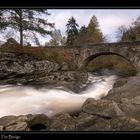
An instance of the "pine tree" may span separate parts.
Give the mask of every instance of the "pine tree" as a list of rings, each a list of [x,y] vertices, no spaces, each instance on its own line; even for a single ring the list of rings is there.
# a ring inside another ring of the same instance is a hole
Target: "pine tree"
[[[75,46],[80,46],[92,44],[101,43],[105,41],[105,37],[103,37],[103,35],[100,29],[99,28],[99,24],[96,17],[94,16],[93,16],[90,21],[87,27],[83,26],[80,28],[78,36],[77,35],[75,40],[74,43]]]
[[[100,29],[99,28],[99,24],[97,19],[96,16],[93,16],[90,21],[87,27],[87,31],[86,38],[87,40],[85,41],[89,44],[92,44],[99,43],[103,42],[103,35]]]
[[[52,33],[44,28],[51,27],[52,27],[55,25],[47,22],[46,16],[50,15],[46,9],[0,9],[0,31],[2,32],[8,29],[15,30],[13,31],[19,32],[20,39],[20,43],[22,47],[23,45],[23,38],[25,38],[27,40],[28,37],[34,37],[35,41],[37,39],[36,34],[37,33],[43,36]]]
[[[71,17],[66,25],[67,27],[66,34],[67,32],[67,41],[66,42],[67,46],[73,46],[74,45],[74,41],[77,35],[78,35],[78,31],[77,27],[80,26],[75,22],[77,21],[73,18],[75,17]]]
[[[79,31],[78,37],[77,35],[74,41],[74,45],[76,46],[85,45],[86,44],[86,40],[87,28],[84,26],[82,26]]]

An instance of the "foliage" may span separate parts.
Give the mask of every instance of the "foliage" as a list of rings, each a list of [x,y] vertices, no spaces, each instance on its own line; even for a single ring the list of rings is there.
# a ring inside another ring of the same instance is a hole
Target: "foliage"
[[[67,27],[66,34],[67,32],[67,41],[66,42],[67,46],[73,46],[74,45],[74,41],[77,35],[78,35],[78,31],[77,27],[79,26],[76,22],[75,18],[73,17],[71,17],[66,25]]]
[[[40,47],[36,47],[30,46],[30,43],[29,46],[23,47],[17,42],[12,38],[11,38],[7,40],[7,42],[0,47],[0,52],[13,53],[17,55],[17,56],[22,55],[27,55],[31,56],[36,59],[41,60],[47,60],[61,64],[64,62],[66,62],[67,63],[71,61],[71,55],[63,49],[63,47],[54,48],[50,48],[44,47],[46,48]]]
[[[74,45],[77,46],[83,45],[87,44],[86,39],[87,39],[86,35],[87,37],[87,28],[84,26],[82,26],[79,31],[78,37],[77,35],[76,38],[74,41]]]
[[[11,35],[16,34],[16,32],[19,32],[20,39],[20,43],[22,47],[23,45],[23,37],[25,40],[29,39],[34,38],[35,42],[39,43],[36,36],[36,32],[37,33],[40,35],[44,36],[51,33],[51,31],[46,30],[45,27],[51,27],[55,26],[51,23],[48,23],[46,17],[47,16],[49,15],[48,11],[45,9],[0,9],[0,28],[1,32],[5,33],[5,30],[9,30]],[[15,33],[12,33],[12,31],[15,31]]]
[[[120,26],[118,29],[117,34],[119,43],[120,42],[127,42],[140,41],[140,15],[135,21],[131,23],[131,24],[128,28],[124,26]]]
[[[64,37],[62,37],[61,32],[62,31],[58,30],[54,29],[56,30],[52,31],[51,37],[53,38],[48,42],[45,43],[45,46],[55,46],[53,47],[58,46],[64,46],[66,41],[66,38]]]
[[[104,42],[105,38],[104,38],[102,33],[100,29],[99,28],[99,24],[97,19],[96,16],[93,16],[90,21],[87,27],[83,26],[81,28],[79,31],[79,34],[76,38],[74,44],[77,46],[83,45],[94,44]]]

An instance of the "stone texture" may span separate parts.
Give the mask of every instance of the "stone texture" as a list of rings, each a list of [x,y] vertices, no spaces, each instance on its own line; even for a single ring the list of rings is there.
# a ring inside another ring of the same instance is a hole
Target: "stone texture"
[[[71,117],[68,113],[63,113],[61,114],[55,115],[55,116],[51,118],[49,127],[49,131],[74,131],[75,129],[75,123],[76,123],[75,119]]]
[[[42,114],[33,115],[29,114],[28,115],[14,116],[7,116],[0,118],[0,130],[7,131],[29,131],[36,130],[40,131],[42,129],[46,129],[46,131],[49,124],[49,119],[46,115]]]
[[[133,118],[129,117],[115,117],[117,118],[113,118],[110,122],[111,126],[111,130],[114,131],[140,131],[140,122],[137,120]]]
[[[0,71],[0,84],[17,84],[19,83],[25,85],[31,85],[40,87],[41,86],[52,86],[50,85],[57,86],[63,86],[70,89],[74,91],[78,91],[80,86],[87,81],[88,76],[87,72],[79,71],[63,71],[61,68],[63,67],[59,64],[46,60],[38,60],[26,54],[17,56],[15,54],[11,53],[5,53],[0,52],[0,66],[1,64]]]
[[[124,113],[122,111],[114,101],[106,100],[95,100],[91,98],[90,100],[90,98],[88,99],[87,99],[82,108],[83,111],[89,114],[95,115],[98,116],[105,118],[111,118],[117,116],[124,116]]]
[[[122,98],[126,98],[131,99],[139,95],[140,95],[140,85],[139,87],[140,83],[140,76],[139,74],[133,77],[129,77],[127,80],[127,83],[121,86],[114,88],[111,90],[110,91],[106,97],[103,98],[106,99],[113,100],[119,103],[123,102],[122,101]]]

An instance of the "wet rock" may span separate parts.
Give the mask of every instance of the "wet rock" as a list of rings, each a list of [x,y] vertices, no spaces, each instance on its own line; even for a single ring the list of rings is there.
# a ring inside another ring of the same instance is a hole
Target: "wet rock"
[[[4,128],[5,131],[26,131],[30,130],[28,127],[26,122],[19,122],[12,124]]]
[[[111,126],[111,130],[114,131],[140,131],[140,122],[137,120],[133,118],[129,117],[117,117],[112,119],[111,120],[110,122]]]
[[[26,122],[19,119],[19,117],[15,116],[6,116],[1,118],[0,119],[0,126],[2,126],[2,129],[6,131],[29,131],[30,129],[28,127]]]
[[[51,118],[49,127],[49,131],[74,131],[75,130],[75,126],[76,120],[73,118],[67,113],[64,113],[56,115],[55,116]]]
[[[123,109],[123,113],[124,111],[126,115],[137,119],[140,120],[140,112],[139,114],[140,110],[140,95],[138,96],[137,96],[131,99],[125,98],[121,98],[121,104],[119,104],[119,106],[121,109],[122,111]]]
[[[77,118],[76,119],[77,123],[76,124],[76,131],[83,131],[94,125],[98,117],[87,113],[81,112]]]
[[[38,130],[39,131],[43,129],[46,130],[48,129],[49,121],[49,119],[46,115],[42,114],[39,114],[35,115],[28,115],[27,118],[28,118],[26,122],[27,122],[27,124],[31,131],[32,130],[36,130],[37,131]]]
[[[114,117],[109,119],[100,117],[101,116],[96,116],[86,113],[82,113],[78,116],[76,126],[76,131],[139,131],[140,129],[140,122],[134,118],[131,117],[121,116]]]
[[[108,95],[105,97],[104,98],[104,99],[113,100],[119,103],[123,102],[122,101],[122,98],[126,98],[131,99],[135,97],[140,95],[140,75],[139,75],[132,77],[128,78],[127,83],[120,87],[114,88],[113,89],[109,91]]]
[[[7,116],[0,118],[0,125],[5,127],[15,123],[17,122],[17,117],[15,116]]]
[[[3,127],[4,126],[0,125],[0,131],[3,131]]]
[[[109,131],[111,130],[110,119],[108,119],[97,116],[82,112],[83,113],[80,113],[76,120],[77,120],[76,127],[76,131]]]
[[[7,131],[30,131],[34,130],[39,131],[43,129],[46,129],[47,131],[47,127],[49,124],[49,119],[46,115],[42,114],[33,115],[29,114],[28,115],[14,116],[7,116],[0,118],[0,127],[1,125],[0,129]]]
[[[120,108],[119,108],[117,103],[113,101],[107,100],[97,100],[90,98],[88,99],[87,99],[82,108],[83,111],[89,114],[95,115],[98,116],[105,118],[111,118],[115,116],[124,116],[124,114]]]
[[[122,86],[127,83],[128,78],[123,78],[119,79],[114,83],[113,88],[121,87]]]

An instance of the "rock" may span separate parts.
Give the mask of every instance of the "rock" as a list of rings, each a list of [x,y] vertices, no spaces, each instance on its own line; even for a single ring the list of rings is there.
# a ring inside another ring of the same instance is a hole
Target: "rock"
[[[26,122],[22,121],[20,120],[22,119],[18,119],[21,117],[13,116],[6,116],[1,118],[0,119],[0,126],[4,127],[3,128],[3,130],[8,131],[26,131],[30,130],[28,127]]]
[[[126,115],[137,119],[138,120],[140,120],[140,112],[139,114],[140,110],[140,95],[138,96],[137,96],[131,99],[127,98],[121,98],[121,104],[119,104],[119,106],[121,109],[122,111],[123,109],[123,113],[124,111]]]
[[[3,131],[3,127],[4,126],[0,125],[0,131]]]
[[[0,129],[7,131],[28,131],[37,130],[39,131],[43,129],[47,130],[47,126],[49,125],[49,119],[46,115],[42,114],[33,115],[29,114],[28,115],[14,116],[7,116],[0,118],[0,127],[1,125]]]
[[[65,72],[61,72],[61,75],[59,77],[59,79],[57,79],[57,85],[59,86],[63,86],[75,92],[79,92],[81,87],[85,82],[86,84],[86,82],[88,78],[88,74],[87,72],[77,71],[67,71]],[[58,73],[60,74],[60,72]]]
[[[79,71],[62,71],[61,69],[61,65],[55,62],[53,62],[46,60],[39,60],[27,54],[17,55],[16,55],[13,53],[0,52],[0,66],[1,64],[0,71],[0,84],[15,84],[19,83],[25,85],[39,86],[38,87],[45,85],[43,86],[52,86],[50,85],[57,86],[63,86],[70,89],[74,91],[78,91],[79,87],[88,80],[88,76],[87,72]]]
[[[7,116],[0,118],[0,125],[4,127],[14,124],[17,122],[17,117],[15,116]]]
[[[29,131],[30,129],[28,127],[26,122],[19,122],[15,123],[4,128],[5,131]]]
[[[134,118],[131,117],[121,116],[114,117],[109,119],[105,118],[101,118],[100,116],[96,116],[86,113],[80,113],[80,114],[77,119],[76,127],[76,131],[139,131],[140,129],[140,125],[139,121]]]
[[[111,128],[110,121],[104,118],[97,118],[97,119],[94,124],[82,130],[83,131],[111,131]]]
[[[81,112],[83,113],[80,113],[76,120],[77,120],[76,127],[76,131],[110,131],[111,129],[110,123],[109,119],[98,117],[100,116],[95,116],[87,113]]]
[[[27,118],[28,118],[26,122],[27,122],[27,124],[31,131],[32,130],[37,130],[35,131],[39,130],[37,131],[44,129],[45,130],[49,129],[47,128],[49,124],[49,119],[46,115],[42,114],[38,114],[36,115],[28,115]]]
[[[133,77],[125,78],[125,81],[128,81],[126,82],[122,86],[118,86],[112,89],[107,96],[102,99],[108,100],[112,100],[118,103],[119,108],[124,112],[126,116],[132,117],[138,120],[140,120],[140,113],[139,115],[140,109],[140,74],[138,73],[137,75]]]
[[[87,112],[86,113],[98,116],[105,118],[111,118],[115,116],[124,116],[124,113],[122,111],[114,101],[106,100],[97,100],[90,98],[88,99],[87,99],[82,108],[83,112]]]
[[[37,79],[41,78],[45,76],[49,73],[58,71],[60,67],[60,65],[56,63],[45,60],[40,61],[32,58],[29,56],[23,57],[25,56],[23,56],[19,58],[13,54],[11,55],[10,53],[9,55],[7,54],[1,56],[1,53],[0,55],[0,66],[1,64],[0,71],[0,83],[3,84],[15,84],[19,83],[26,84]],[[26,58],[29,58],[27,61]]]
[[[133,118],[129,117],[118,117],[114,118],[110,120],[111,128],[112,131],[140,131],[140,122],[137,120]]]
[[[44,72],[46,73],[53,72],[59,70],[60,66],[56,63],[45,60],[43,61],[44,60],[40,61],[27,61],[23,63],[25,64],[21,64],[22,61],[21,59],[21,62],[18,62],[19,60],[15,62],[14,61],[12,62],[7,61],[3,62],[0,61],[1,66],[2,65],[0,69],[1,74],[0,76],[3,77],[3,75],[1,73],[5,71],[6,72],[9,74],[10,73],[15,73],[16,75],[25,74],[31,74],[35,72],[38,73]]]
[[[61,70],[64,71],[69,70],[69,65],[65,62],[63,62],[62,65]]]
[[[75,130],[75,126],[76,120],[73,118],[67,113],[60,113],[62,114],[55,115],[55,116],[51,118],[49,127],[49,131],[74,131]]]
[[[82,131],[86,129],[87,129],[95,124],[96,120],[98,117],[87,113],[81,112],[77,118],[76,119],[77,123],[76,124],[76,131]]]
[[[119,79],[114,83],[113,88],[121,87],[122,86],[127,83],[128,78],[123,78]]]
[[[123,97],[124,98],[131,99],[135,97],[140,95],[140,75],[136,75],[138,76],[130,77],[128,78],[127,83],[120,87],[114,88],[111,90],[109,92],[107,96],[102,99],[114,100],[116,102],[121,103]]]

